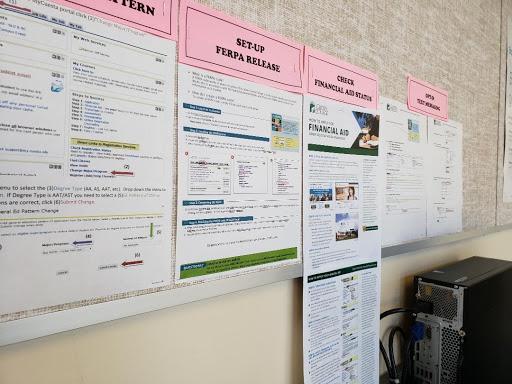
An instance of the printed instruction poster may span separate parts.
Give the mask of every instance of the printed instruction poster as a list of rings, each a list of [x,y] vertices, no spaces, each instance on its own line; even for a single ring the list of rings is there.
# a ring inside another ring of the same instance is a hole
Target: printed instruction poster
[[[320,97],[304,95],[304,149],[303,153],[304,171],[303,213],[304,237],[303,327],[304,341],[304,375],[306,384],[321,383],[355,383],[372,384],[378,382],[379,368],[379,345],[380,260],[381,252],[379,178],[379,168],[380,118],[375,110],[363,109]]]
[[[302,96],[180,63],[178,90],[178,200],[177,223],[176,281],[181,282],[219,278],[275,266],[295,263],[300,260],[301,202],[301,158]]]
[[[176,46],[174,42],[120,25],[47,1],[18,0],[0,5],[0,110],[1,114],[0,171],[0,315],[132,291],[169,285],[171,276],[172,140]]]
[[[406,105],[390,99],[380,97],[380,103],[381,125],[380,130],[380,143],[382,166],[382,245],[389,246],[425,238],[427,230],[427,163],[436,159],[428,157],[427,117],[409,110]]]
[[[509,19],[507,25],[508,31],[507,35],[506,72],[506,86],[505,93],[506,91],[505,104],[505,141],[504,154],[503,177],[504,177],[503,184],[503,201],[506,203],[512,203],[512,20]]]
[[[427,183],[427,237],[436,236],[460,232],[462,227],[463,184],[462,179],[462,147],[463,129],[460,123],[453,121],[443,121],[428,117],[428,133],[429,149],[428,158],[432,160],[428,162],[427,171],[428,178]]]

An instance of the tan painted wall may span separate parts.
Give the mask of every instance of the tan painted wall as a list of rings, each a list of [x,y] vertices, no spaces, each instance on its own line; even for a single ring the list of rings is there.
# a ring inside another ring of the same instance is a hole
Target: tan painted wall
[[[148,383],[155,384],[296,384],[302,382],[301,280],[283,282],[169,309],[103,324],[6,347],[0,348],[0,384],[136,384]],[[401,304],[410,291],[406,289],[415,273],[426,270],[473,255],[512,259],[510,248],[511,230],[456,244],[385,259],[383,263],[382,288],[382,308],[387,309]],[[390,322],[382,323],[384,330]]]

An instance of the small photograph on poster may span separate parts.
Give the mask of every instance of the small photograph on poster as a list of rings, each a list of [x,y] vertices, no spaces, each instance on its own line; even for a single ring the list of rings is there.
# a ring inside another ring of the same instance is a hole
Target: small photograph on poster
[[[300,147],[300,140],[299,136],[300,132],[299,126],[299,122],[295,120],[289,119],[278,113],[272,113],[271,118],[272,149],[288,151],[298,151]]]
[[[360,132],[356,140],[352,146],[352,148],[356,149],[358,148],[362,149],[377,150],[379,145],[379,115],[375,115],[368,113],[364,112],[360,112],[354,111],[353,114],[355,118],[360,129]]]
[[[419,122],[415,120],[408,119],[408,138],[410,142],[419,143],[420,141],[420,131]]]
[[[272,131],[275,132],[282,132],[282,116],[278,114],[272,114]]]
[[[319,202],[332,201],[332,191],[330,188],[326,189],[316,188],[310,188],[310,202]]]
[[[333,197],[332,189],[329,187],[316,186],[314,187],[310,187],[309,191],[309,195],[310,207],[312,209],[330,208]]]
[[[359,196],[359,187],[358,183],[335,182],[336,201],[341,203],[351,201],[357,201]]]
[[[346,212],[342,213],[336,213],[335,216],[336,227],[335,240],[337,241],[341,241],[354,239],[358,239],[359,217],[358,213],[350,212]]]

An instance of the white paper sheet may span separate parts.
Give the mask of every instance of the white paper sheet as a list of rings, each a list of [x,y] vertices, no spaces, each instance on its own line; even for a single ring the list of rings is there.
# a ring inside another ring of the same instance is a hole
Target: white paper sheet
[[[427,237],[436,236],[459,232],[462,230],[462,209],[463,201],[462,178],[462,141],[463,129],[461,124],[453,121],[445,122],[428,117],[428,142],[429,158],[427,170],[428,179],[427,222]]]
[[[301,153],[302,97],[298,95],[213,72],[179,64],[178,102],[179,134],[177,248],[176,281],[184,282],[219,278],[261,269],[294,263],[300,261],[301,177]]]
[[[377,383],[379,371],[379,346],[380,259],[381,253],[379,179],[379,118],[376,111],[365,110],[319,97],[304,95],[304,185],[303,214],[304,268],[303,291],[304,380],[306,384],[335,383]]]
[[[510,19],[507,24],[508,31],[507,36],[506,72],[506,81],[505,114],[505,144],[504,151],[503,180],[503,200],[506,204],[512,202],[512,22]]]
[[[0,10],[2,35],[0,46],[0,109],[1,113],[0,176],[0,314],[10,313],[170,284],[171,264],[172,138],[171,134],[174,118],[175,43],[123,26],[116,25],[49,2],[19,0],[5,4]]]
[[[381,126],[380,131],[380,145],[382,164],[381,173],[383,177],[382,184],[382,246],[388,246],[425,238],[426,234],[427,212],[426,163],[434,159],[427,159],[427,117],[408,110],[406,105],[390,99],[380,97]]]

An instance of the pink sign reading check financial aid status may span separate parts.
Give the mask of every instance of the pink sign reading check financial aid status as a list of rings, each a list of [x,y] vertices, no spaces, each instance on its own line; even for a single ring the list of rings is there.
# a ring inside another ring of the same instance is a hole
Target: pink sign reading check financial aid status
[[[56,3],[116,22],[153,34],[169,39],[177,41],[178,24],[177,20],[178,14],[178,0],[89,0],[52,0]]]
[[[180,4],[179,62],[183,63],[283,89],[289,91],[302,93],[304,88],[302,69],[303,61],[303,45],[291,41],[285,38],[231,17],[225,14],[197,4],[191,1],[183,0]]]
[[[448,121],[448,94],[447,92],[428,83],[417,79],[411,76],[408,76],[408,108],[413,111],[423,114],[428,115],[441,120]]]
[[[378,105],[378,75],[308,47],[305,47],[305,71],[307,78],[307,91],[308,93],[367,108],[377,109]]]

